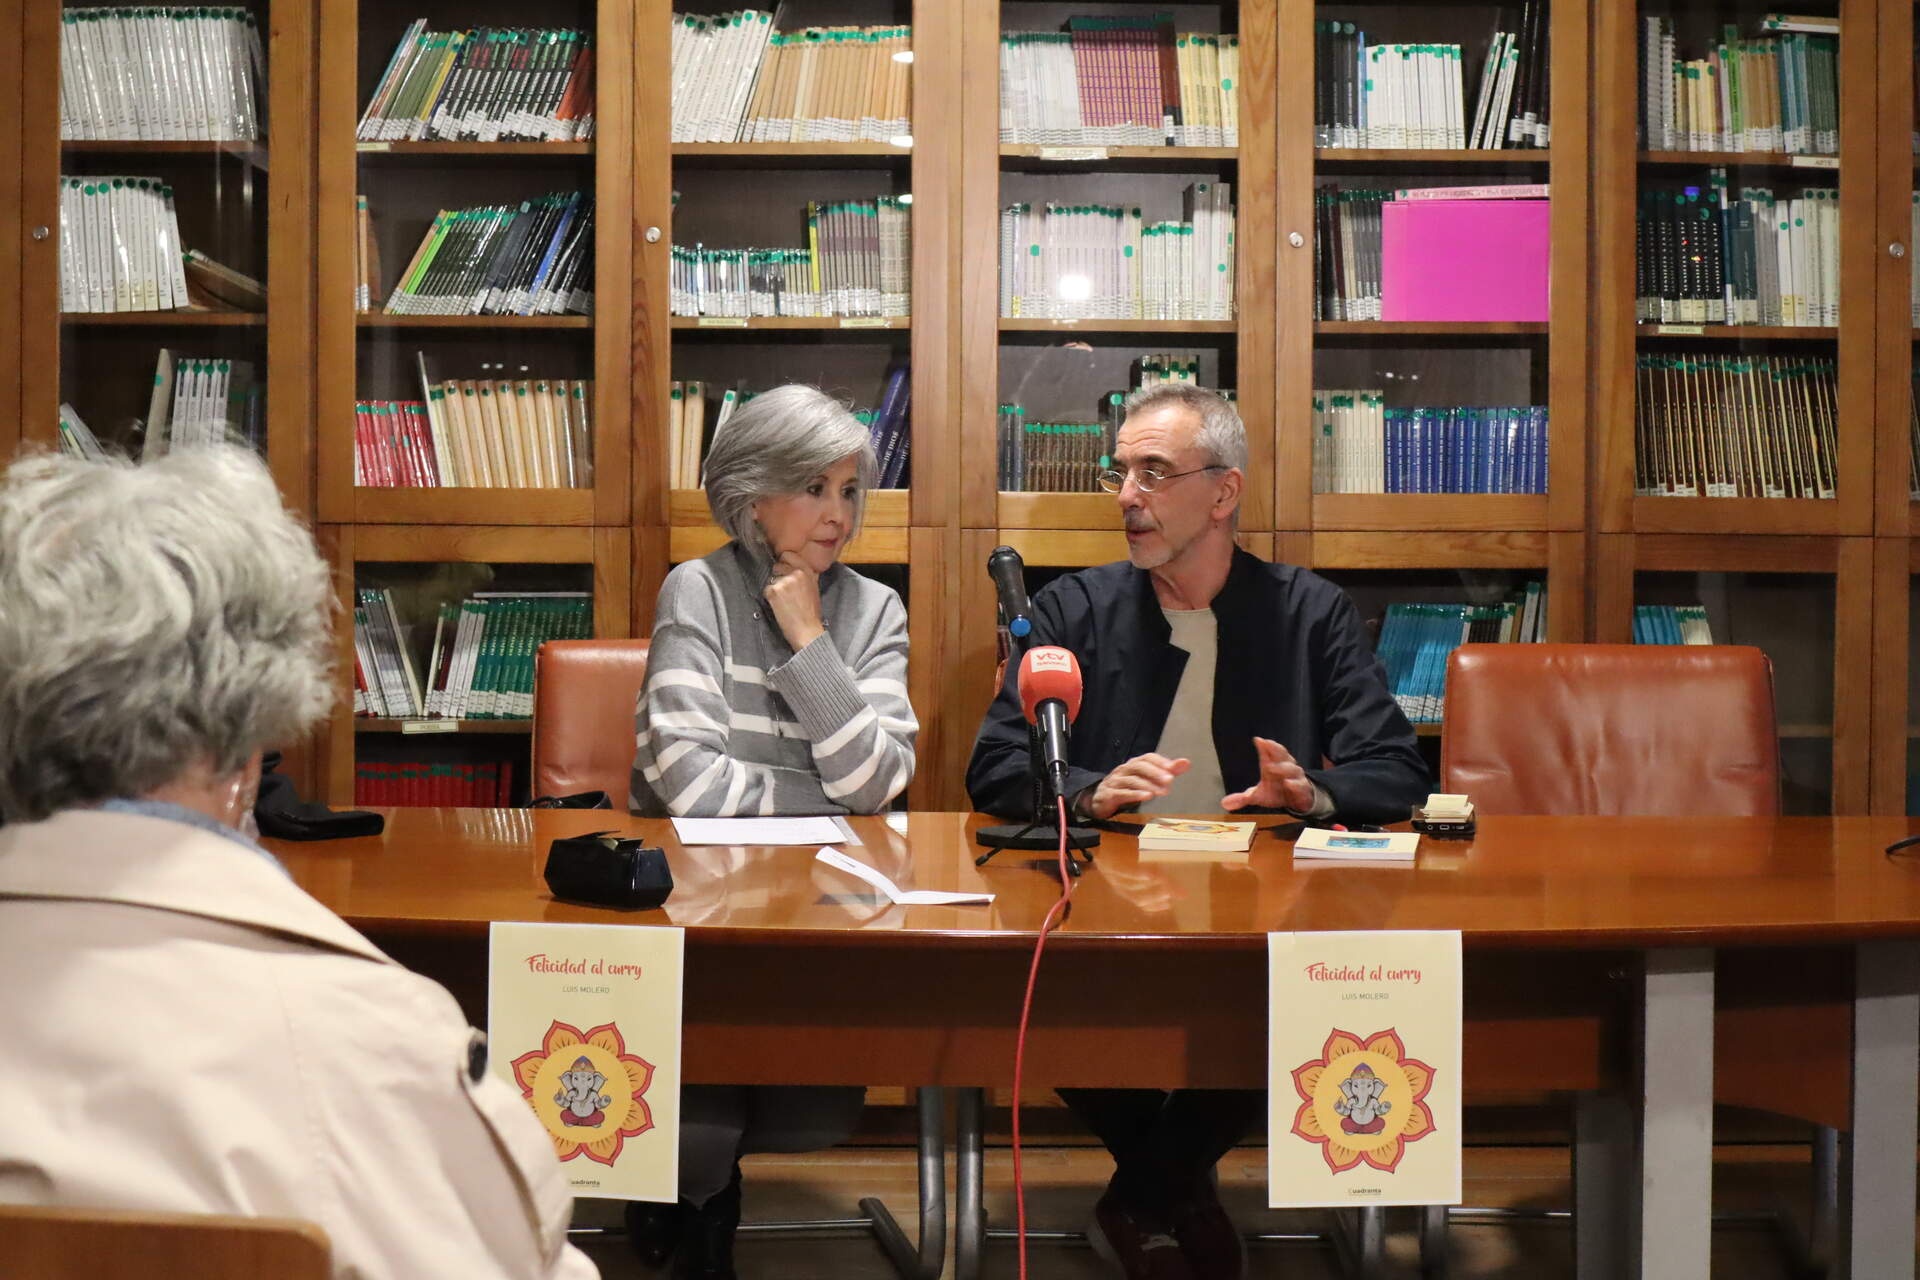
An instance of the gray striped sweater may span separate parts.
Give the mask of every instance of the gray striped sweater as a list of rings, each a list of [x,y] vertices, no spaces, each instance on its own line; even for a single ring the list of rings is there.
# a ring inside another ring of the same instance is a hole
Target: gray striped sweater
[[[646,816],[798,815],[879,812],[906,787],[913,773],[917,724],[907,693],[907,618],[896,592],[837,564],[819,579],[825,633],[796,654],[787,643],[762,594],[770,572],[770,561],[736,542],[700,559],[671,570],[658,595],[646,683],[638,699],[631,807]]]

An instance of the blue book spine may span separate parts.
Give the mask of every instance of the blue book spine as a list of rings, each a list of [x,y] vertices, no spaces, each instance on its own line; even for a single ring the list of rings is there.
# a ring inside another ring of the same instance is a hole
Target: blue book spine
[[[1452,490],[1459,493],[1470,492],[1472,463],[1471,445],[1466,433],[1464,415],[1457,407],[1446,411],[1453,451]]]
[[[1534,493],[1546,493],[1548,489],[1548,407],[1544,405],[1535,405],[1526,412],[1526,419],[1534,431]]]
[[[1380,418],[1380,431],[1386,451],[1386,492],[1391,493],[1400,493],[1400,410],[1389,409]]]
[[[527,288],[528,300],[521,314],[530,314],[541,290],[544,286],[565,241],[567,233],[580,207],[581,194],[577,190],[568,196],[556,225],[545,249],[532,283]]]
[[[1421,466],[1419,492],[1430,493],[1436,490],[1437,467],[1440,445],[1436,423],[1430,411],[1423,409],[1416,412],[1416,420],[1419,424],[1421,447]]]
[[[1504,410],[1490,409],[1485,414],[1489,443],[1489,461],[1492,492],[1508,493],[1513,492],[1510,473],[1511,451],[1505,424],[1506,418]]]
[[[1474,456],[1474,492],[1484,494],[1496,491],[1493,483],[1489,415],[1481,409],[1466,410],[1473,442]]]

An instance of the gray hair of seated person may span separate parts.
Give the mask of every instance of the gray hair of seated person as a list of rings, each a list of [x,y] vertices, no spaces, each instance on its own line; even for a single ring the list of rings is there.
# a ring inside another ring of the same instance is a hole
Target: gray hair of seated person
[[[702,474],[709,506],[717,524],[739,543],[771,554],[752,512],[755,502],[801,493],[825,471],[849,457],[857,457],[858,484],[848,541],[859,532],[867,492],[877,481],[877,463],[868,427],[862,425],[844,404],[812,386],[789,384],[756,395],[716,432]]]
[[[1191,383],[1163,383],[1134,391],[1126,400],[1124,410],[1127,415],[1170,407],[1182,408],[1193,414],[1200,424],[1194,441],[1208,459],[1208,465],[1238,469],[1245,473],[1248,461],[1248,447],[1244,425],[1233,404],[1216,392]]]
[[[0,476],[0,815],[17,823],[112,799],[143,796],[203,766],[222,776],[238,771],[256,750],[295,738],[319,720],[331,703],[331,617],[335,603],[329,572],[306,529],[286,510],[263,462],[243,447],[222,444],[187,448],[139,467],[124,459],[91,461],[48,455],[26,457]]]

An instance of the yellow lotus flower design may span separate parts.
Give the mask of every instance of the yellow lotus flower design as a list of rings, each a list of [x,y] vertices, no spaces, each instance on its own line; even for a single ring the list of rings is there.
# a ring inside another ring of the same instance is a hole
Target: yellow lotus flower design
[[[584,1031],[555,1020],[543,1038],[542,1046],[511,1061],[513,1078],[553,1141],[558,1159],[563,1162],[582,1156],[610,1167],[616,1162],[626,1141],[655,1127],[645,1094],[653,1078],[654,1065],[628,1052],[618,1025],[610,1023]]]
[[[1409,1057],[1397,1032],[1391,1028],[1366,1038],[1333,1028],[1319,1058],[1301,1065],[1290,1074],[1301,1102],[1290,1132],[1319,1146],[1331,1172],[1338,1174],[1364,1164],[1391,1174],[1404,1156],[1405,1145],[1433,1133],[1436,1123],[1425,1100],[1433,1084],[1434,1068]]]

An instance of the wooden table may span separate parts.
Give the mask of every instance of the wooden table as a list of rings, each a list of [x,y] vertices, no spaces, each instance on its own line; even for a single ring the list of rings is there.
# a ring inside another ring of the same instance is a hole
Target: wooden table
[[[1247,863],[1141,863],[1128,838],[1109,835],[1062,931],[1049,944],[1028,1043],[1028,1082],[1058,1085],[1265,1087],[1265,933],[1349,929],[1459,929],[1466,953],[1464,1074],[1471,1098],[1549,1091],[1630,1098],[1628,1141],[1602,1130],[1575,1157],[1634,1169],[1641,1194],[1581,1205],[1578,1254],[1583,1275],[1707,1276],[1713,1099],[1719,1097],[1842,1122],[1853,1131],[1846,1245],[1857,1276],[1913,1275],[1916,1110],[1920,1097],[1920,863],[1881,854],[1910,824],[1898,819],[1636,819],[1488,818],[1471,844],[1427,842],[1415,866],[1293,865],[1286,843],[1263,830]],[[991,907],[894,908],[812,857],[813,849],[681,848],[667,823],[602,812],[397,809],[381,838],[274,847],[303,886],[405,962],[446,982],[474,1018],[484,1013],[485,929],[494,920],[688,925],[683,1071],[690,1081],[988,1086],[1010,1084],[1013,1035],[1033,936],[1058,890],[1042,859],[1007,853],[976,869],[968,814],[913,814],[903,836],[876,819],[852,820],[864,844],[848,848],[907,888],[991,890]],[[607,827],[666,847],[677,889],[661,911],[621,914],[553,902],[540,877],[550,839]],[[974,1226],[962,1202],[962,1247]]]

